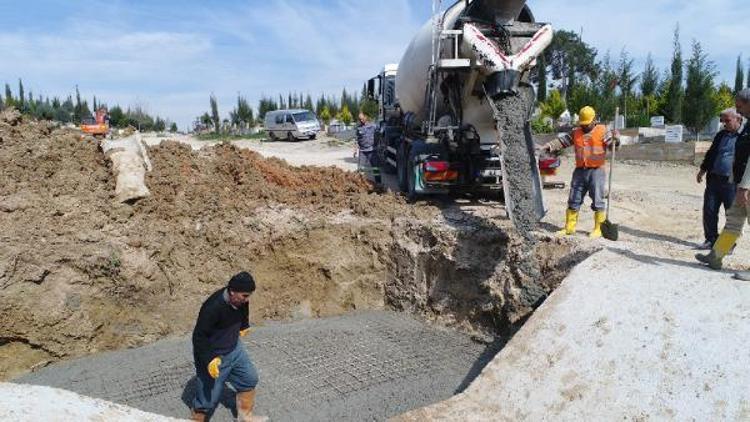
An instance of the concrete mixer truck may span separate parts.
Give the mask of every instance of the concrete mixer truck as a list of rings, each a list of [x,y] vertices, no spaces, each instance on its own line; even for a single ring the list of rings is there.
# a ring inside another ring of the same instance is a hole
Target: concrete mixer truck
[[[381,73],[367,82],[368,95],[379,103],[379,129],[376,133],[376,148],[383,171],[396,174],[400,189],[412,197],[435,193],[460,192],[503,191],[508,214],[516,227],[523,228],[536,223],[544,214],[541,183],[529,122],[535,96],[529,77],[537,58],[552,41],[553,31],[550,25],[536,22],[524,0],[460,0],[442,12],[436,0],[436,15],[420,29],[407,48],[399,64],[386,65]]]

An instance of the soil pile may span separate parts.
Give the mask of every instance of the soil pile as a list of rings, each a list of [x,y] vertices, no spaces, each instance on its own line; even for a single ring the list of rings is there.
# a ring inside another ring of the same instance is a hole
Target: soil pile
[[[228,145],[222,145],[195,153],[188,146],[174,142],[167,142],[149,149],[149,155],[154,164],[154,170],[147,175],[146,183],[153,192],[152,197],[135,208],[139,211],[169,213],[175,216],[187,214],[228,213],[251,210],[261,206],[279,204],[325,214],[337,213],[344,209],[353,211],[356,215],[381,217],[392,215],[397,208],[405,208],[404,202],[395,196],[374,194],[374,187],[364,177],[332,167],[293,167],[281,160],[273,158],[266,159],[255,152]]]

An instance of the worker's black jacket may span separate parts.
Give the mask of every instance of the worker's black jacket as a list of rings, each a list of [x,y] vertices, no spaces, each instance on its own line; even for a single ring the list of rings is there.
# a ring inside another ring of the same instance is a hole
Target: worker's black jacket
[[[224,299],[225,287],[214,293],[203,303],[192,335],[193,351],[196,364],[200,367],[206,367],[210,361],[216,357],[231,352],[236,347],[239,336],[239,331],[249,327],[249,306],[246,304],[236,309]]]
[[[735,134],[726,130],[721,130],[716,134],[712,143],[704,158],[700,168],[707,173],[712,173],[714,170],[718,159],[720,168],[726,169],[727,173],[719,174],[721,176],[731,176],[733,161],[735,144],[732,144],[725,136]],[[726,155],[721,154],[726,151]]]
[[[737,139],[735,146],[735,157],[733,167],[734,182],[739,183],[742,181],[748,161],[750,158],[750,123],[746,124],[744,129]]]

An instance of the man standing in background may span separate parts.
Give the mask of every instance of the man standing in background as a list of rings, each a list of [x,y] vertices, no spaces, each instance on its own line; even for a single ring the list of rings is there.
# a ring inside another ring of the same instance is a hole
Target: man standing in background
[[[717,133],[701,165],[696,178],[698,183],[702,183],[704,176],[706,176],[706,186],[704,194],[703,217],[703,222],[705,241],[697,248],[702,249],[711,249],[719,235],[718,230],[719,211],[723,204],[726,214],[731,207],[736,193],[736,186],[732,177],[732,167],[734,159],[735,146],[742,124],[742,117],[732,108],[723,111],[720,116],[720,120],[723,125],[723,129]]]
[[[738,137],[735,144],[735,152],[732,175],[737,185],[735,200],[727,215],[725,227],[714,244],[709,254],[697,254],[694,258],[716,270],[720,270],[723,265],[723,259],[734,247],[738,239],[742,234],[745,223],[749,216],[750,196],[750,170],[747,166],[750,162],[750,124],[745,124],[744,128]],[[750,88],[739,91],[736,95],[735,100],[736,109],[745,119],[750,118]],[[735,278],[745,281],[750,281],[750,271],[744,271],[734,274]]]
[[[370,176],[376,183],[380,183],[380,177],[377,153],[375,149],[375,132],[377,128],[375,124],[371,123],[366,115],[361,111],[358,116],[359,123],[356,132],[355,157],[358,157],[358,171],[362,172]]]

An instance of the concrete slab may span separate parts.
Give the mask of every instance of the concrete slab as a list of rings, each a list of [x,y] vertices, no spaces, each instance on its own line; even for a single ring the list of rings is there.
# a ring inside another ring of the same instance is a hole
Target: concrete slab
[[[269,416],[272,421],[348,421],[381,420],[446,399],[465,388],[494,354],[493,347],[476,343],[467,335],[427,325],[404,314],[370,311],[323,319],[264,325],[243,339],[260,375],[257,400],[257,414]],[[144,347],[107,353],[58,364],[20,378],[15,382],[56,387],[149,412],[178,418],[188,416],[195,389],[194,370],[190,339],[182,338],[161,341]],[[226,388],[225,393],[212,422],[233,421],[234,394]]]
[[[465,392],[441,403],[400,416],[396,421],[451,420],[493,421],[508,420],[750,420],[750,283],[735,281],[726,273],[711,271],[690,263],[661,259],[650,259],[636,252],[611,250],[598,253],[577,267],[476,379]]]
[[[36,421],[59,422],[99,421],[116,422],[172,422],[187,421],[187,419],[177,419],[140,411],[135,409],[101,400],[95,399],[64,390],[47,387],[4,383],[0,382],[0,419],[8,421]]]

